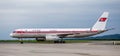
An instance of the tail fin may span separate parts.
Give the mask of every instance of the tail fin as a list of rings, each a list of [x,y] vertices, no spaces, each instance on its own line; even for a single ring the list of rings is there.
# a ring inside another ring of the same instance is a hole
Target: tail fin
[[[106,23],[108,19],[109,12],[104,12],[101,16],[93,26],[91,30],[105,30],[106,24]]]

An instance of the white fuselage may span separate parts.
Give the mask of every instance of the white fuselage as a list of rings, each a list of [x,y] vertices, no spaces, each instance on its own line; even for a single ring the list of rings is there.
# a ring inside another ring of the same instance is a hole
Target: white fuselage
[[[60,28],[54,29],[50,28],[52,29],[16,29],[13,33],[9,34],[13,37],[20,38],[36,38],[45,37],[47,35],[60,35],[64,37],[82,37],[86,36],[93,35],[100,33],[101,31],[94,30],[90,30],[90,28],[78,29],[80,28],[76,29],[78,28],[70,29],[66,29],[68,28],[62,29],[58,29]],[[63,36],[64,35],[66,36]]]

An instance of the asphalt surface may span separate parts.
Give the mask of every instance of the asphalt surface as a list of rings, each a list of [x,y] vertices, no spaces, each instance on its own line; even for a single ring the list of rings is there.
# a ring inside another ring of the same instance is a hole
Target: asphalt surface
[[[101,42],[94,42],[90,43],[77,43],[61,44],[49,44],[33,43],[26,43],[22,44],[16,43],[0,43],[0,56],[120,56],[120,45],[105,44]]]

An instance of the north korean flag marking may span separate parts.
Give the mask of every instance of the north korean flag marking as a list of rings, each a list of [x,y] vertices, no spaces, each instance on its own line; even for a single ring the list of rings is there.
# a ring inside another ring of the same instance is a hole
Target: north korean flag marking
[[[100,18],[99,22],[105,22],[107,18]]]

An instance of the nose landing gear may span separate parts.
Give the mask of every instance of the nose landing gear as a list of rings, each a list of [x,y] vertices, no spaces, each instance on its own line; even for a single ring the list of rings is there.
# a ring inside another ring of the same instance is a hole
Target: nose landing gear
[[[23,40],[24,39],[20,38],[19,39],[20,44],[23,44]]]

